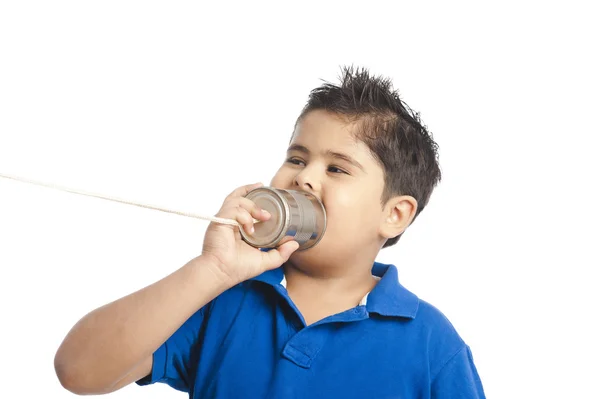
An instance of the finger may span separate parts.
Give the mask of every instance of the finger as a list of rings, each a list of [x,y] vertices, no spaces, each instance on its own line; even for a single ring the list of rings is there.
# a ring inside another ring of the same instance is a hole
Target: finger
[[[242,225],[245,230],[248,234],[254,234],[254,219],[248,211],[241,207],[237,207],[236,213],[234,219],[241,225]]]
[[[284,244],[283,244],[275,249],[266,252],[262,252],[263,259],[263,263],[267,270],[272,269],[279,267],[288,260],[292,253],[296,251],[299,247],[299,243],[296,241],[290,241]]]
[[[263,186],[263,184],[261,183],[256,183],[248,185],[247,185],[240,187],[239,187],[229,194],[226,198],[226,200],[230,200],[234,198],[242,197],[246,196],[249,192],[255,189]]]
[[[250,213],[253,218],[263,221],[268,220],[272,215],[267,211],[258,206],[255,202],[247,198],[239,198],[234,201],[238,201],[238,205]]]
[[[271,214],[265,210],[261,209],[258,205],[248,198],[236,198],[228,201],[223,205],[223,209],[216,215],[219,217],[228,218],[234,218],[241,208],[244,210],[251,216],[247,231],[251,231],[253,225],[258,221],[265,221],[270,219]],[[245,216],[243,220],[246,220]]]
[[[233,202],[233,204],[231,203],[226,204],[216,215],[216,217],[233,220],[243,227],[248,234],[253,234],[254,219],[247,210]]]

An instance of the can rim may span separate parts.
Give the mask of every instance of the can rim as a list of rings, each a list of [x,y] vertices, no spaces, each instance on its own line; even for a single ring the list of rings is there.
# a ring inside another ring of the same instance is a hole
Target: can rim
[[[246,241],[251,244],[258,245],[262,247],[272,247],[284,238],[287,232],[287,227],[290,222],[290,216],[289,205],[282,194],[277,189],[270,187],[259,187],[249,192],[246,196],[247,197],[252,193],[259,191],[266,191],[275,194],[280,205],[283,211],[283,215],[281,215],[282,221],[279,234],[271,241],[263,244],[259,244],[253,236],[246,233],[243,228],[240,228],[240,232]]]

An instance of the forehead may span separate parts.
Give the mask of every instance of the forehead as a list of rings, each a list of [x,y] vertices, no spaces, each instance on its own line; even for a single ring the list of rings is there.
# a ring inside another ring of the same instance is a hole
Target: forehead
[[[344,151],[350,155],[361,156],[371,156],[370,152],[367,146],[361,141],[356,138],[354,132],[356,125],[346,120],[341,116],[322,110],[316,110],[308,113],[303,118],[299,120],[294,131],[290,144],[302,144],[310,150],[315,152],[321,150]]]

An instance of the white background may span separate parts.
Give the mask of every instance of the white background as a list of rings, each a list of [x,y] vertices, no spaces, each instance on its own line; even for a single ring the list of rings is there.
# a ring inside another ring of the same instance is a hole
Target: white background
[[[325,80],[335,80],[342,64],[355,64],[392,78],[403,99],[420,114],[439,144],[443,179],[425,211],[395,247],[382,251],[379,260],[399,265],[401,283],[443,311],[470,346],[489,398],[569,398],[598,396],[598,306],[600,302],[593,269],[600,266],[598,255],[598,120],[598,15],[590,4],[572,2],[504,3],[494,6],[475,3],[334,2],[289,4],[128,1],[5,1],[0,8],[0,172],[192,212],[215,214],[224,198],[235,187],[257,181],[267,184],[283,159],[294,122],[311,89]],[[0,178],[0,313],[2,397],[73,397],[59,385],[53,367],[54,352],[72,325],[91,310],[160,279],[199,254],[206,222],[12,181]],[[149,387],[128,386],[109,398],[181,398],[185,395],[160,384]]]

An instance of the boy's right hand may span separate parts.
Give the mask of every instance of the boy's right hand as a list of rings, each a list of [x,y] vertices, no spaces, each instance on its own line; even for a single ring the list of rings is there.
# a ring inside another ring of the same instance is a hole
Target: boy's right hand
[[[242,240],[241,234],[237,226],[225,225],[212,222],[207,229],[204,239],[202,256],[211,260],[211,264],[219,278],[223,278],[225,283],[232,286],[256,276],[267,270],[274,269],[286,262],[294,251],[298,249],[299,245],[296,241],[289,241],[275,249],[265,252],[251,246]],[[218,217],[236,220],[250,235],[254,224],[253,218],[263,222],[267,220],[272,216],[264,213],[253,201],[244,197],[252,190],[261,187],[262,183],[258,183],[237,188],[226,198],[220,210],[216,216]]]

